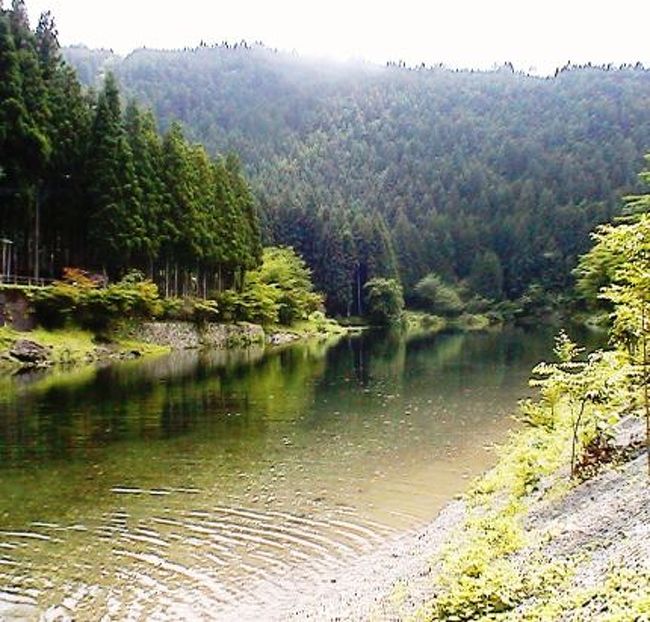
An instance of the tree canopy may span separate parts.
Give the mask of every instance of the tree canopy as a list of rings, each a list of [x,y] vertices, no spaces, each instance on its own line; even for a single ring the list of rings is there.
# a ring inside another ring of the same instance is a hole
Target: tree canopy
[[[134,268],[144,271],[168,293],[207,294],[209,290],[241,285],[244,272],[260,265],[262,252],[260,228],[253,196],[236,155],[210,156],[205,148],[188,140],[180,123],[171,123],[161,136],[153,113],[130,100],[126,106],[116,77],[108,71],[96,92],[81,86],[73,69],[63,60],[52,15],[43,13],[36,28],[31,31],[24,2],[15,0],[10,9],[0,9],[0,220],[0,234],[12,240],[13,266],[23,275],[59,277],[66,265],[101,271],[116,279]]]
[[[175,51],[138,50],[124,59],[76,47],[65,52],[85,76],[99,75],[105,66],[113,67],[128,93],[155,110],[164,127],[179,117],[193,140],[201,140],[210,152],[234,150],[240,154],[259,204],[264,241],[293,246],[313,269],[316,286],[326,292],[329,309],[340,313],[361,311],[363,283],[375,277],[393,278],[396,269],[408,300],[413,301],[415,285],[430,272],[450,283],[467,282],[475,292],[490,299],[521,297],[533,284],[552,291],[570,286],[572,269],[589,244],[589,231],[613,217],[621,196],[638,191],[637,174],[650,141],[650,73],[640,65],[619,67],[567,66],[548,79],[511,71],[454,71],[441,67],[382,67],[361,63],[338,64],[318,63],[253,44],[207,46]]]

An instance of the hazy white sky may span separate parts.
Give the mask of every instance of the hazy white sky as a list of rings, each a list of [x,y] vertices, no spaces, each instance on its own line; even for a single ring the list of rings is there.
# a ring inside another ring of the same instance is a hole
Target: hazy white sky
[[[603,63],[641,62],[650,67],[650,46],[648,36],[650,24],[650,0],[431,0],[195,0],[26,0],[33,22],[42,10],[51,9],[56,19],[62,44],[84,43],[92,47],[107,47],[123,54],[141,46],[171,48],[196,45],[202,39],[209,43],[222,41],[261,40],[268,45],[309,55],[332,56],[339,58],[358,57],[377,62],[402,59],[409,64],[442,62],[449,66],[487,68],[510,60],[519,69],[535,68],[539,72],[550,72],[567,61]]]

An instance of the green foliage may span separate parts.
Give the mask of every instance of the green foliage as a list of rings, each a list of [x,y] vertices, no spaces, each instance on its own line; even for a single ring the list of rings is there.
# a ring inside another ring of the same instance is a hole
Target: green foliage
[[[218,320],[221,318],[219,304],[214,300],[198,298],[187,296],[182,298],[170,298],[160,299],[161,311],[157,316],[164,320],[191,322],[198,324]]]
[[[404,307],[404,300],[401,286],[396,280],[392,279],[375,278],[367,282],[364,286],[367,315],[371,322],[378,325],[390,325],[400,321]]]
[[[31,297],[37,321],[47,328],[61,327],[71,319],[76,309],[81,294],[79,289],[72,285],[65,283],[58,283],[53,286],[36,291]]]
[[[263,285],[274,289],[277,293],[276,302],[278,306],[277,315],[280,324],[289,325],[295,321],[305,319],[312,313],[322,306],[322,297],[312,291],[311,272],[302,258],[290,248],[281,248],[272,247],[263,249],[262,264],[256,271],[250,272],[246,275],[245,287],[254,287]]]
[[[602,226],[595,236],[595,246],[581,260],[577,270],[579,281],[584,292],[593,296],[595,286],[600,285],[598,296],[612,305],[612,325],[610,333],[612,343],[625,351],[636,377],[637,385],[642,391],[648,433],[646,440],[648,456],[648,467],[650,473],[650,399],[649,348],[648,343],[650,326],[650,193],[627,197],[625,216],[618,224]],[[640,176],[646,184],[650,182],[650,170],[644,170]]]
[[[278,323],[280,306],[279,303],[280,293],[276,286],[258,281],[253,281],[248,283],[244,289],[238,296],[237,310],[236,315],[243,320],[261,324],[265,326]]]
[[[197,323],[201,324],[212,321],[213,322],[218,320],[219,314],[218,303],[213,300],[200,300],[195,301],[193,308],[193,315],[192,319]]]
[[[576,476],[579,457],[590,445],[606,446],[611,439],[613,426],[618,422],[618,413],[629,399],[630,370],[620,352],[614,351],[607,352],[597,351],[580,360],[581,350],[568,337],[563,331],[556,340],[555,352],[559,363],[541,363],[534,368],[533,373],[535,377],[531,382],[532,386],[540,387],[541,405],[548,410],[548,416],[536,411],[535,407],[529,403],[524,403],[524,420],[532,424],[552,428],[567,423],[556,420],[563,413],[568,411],[572,433],[571,472]],[[565,405],[565,410],[559,409],[558,405]]]
[[[302,259],[290,248],[264,248],[261,267],[246,273],[242,291],[228,290],[217,294],[220,318],[227,321],[237,319],[267,325],[280,323],[288,326],[298,321],[307,319],[322,306],[322,296],[312,291],[311,273]]]
[[[158,132],[156,119],[150,111],[142,111],[132,100],[124,112],[117,78],[107,72],[97,92],[83,90],[73,70],[62,60],[54,22],[49,12],[41,16],[37,28],[31,32],[24,3],[16,1],[9,10],[0,8],[0,189],[0,234],[12,240],[16,260],[13,267],[17,273],[56,277],[71,263],[100,271],[115,281],[135,267],[159,285],[166,295],[205,297],[208,289],[233,287],[244,270],[256,268],[261,258],[261,240],[256,205],[238,159],[232,155],[214,160],[203,147],[189,143],[179,125],[172,125],[163,138]]]
[[[462,313],[465,307],[461,299],[457,288],[444,282],[439,275],[431,273],[426,276],[418,282],[415,288],[415,292],[418,301],[421,306],[428,311],[434,314],[446,316],[456,316]]]
[[[576,406],[588,399],[589,411],[585,412],[580,428],[584,449],[587,436],[605,433],[614,422],[611,414],[618,412],[628,396],[629,379],[624,363],[617,353],[601,353],[580,361],[581,350],[562,332],[556,342],[557,363],[543,364],[534,369],[537,377],[532,383],[540,389],[540,401],[527,400],[521,404],[520,419],[528,425],[512,435],[500,449],[497,465],[473,485],[466,497],[467,517],[453,537],[450,545],[443,555],[435,587],[436,598],[426,609],[425,618],[435,620],[476,620],[518,618],[517,608],[525,603],[554,603],[557,593],[565,593],[572,574],[572,564],[565,561],[557,562],[535,551],[536,542],[530,542],[523,527],[526,513],[526,499],[533,491],[539,491],[543,478],[557,472],[565,462],[567,453],[576,436]],[[528,548],[526,563],[513,559],[512,555],[524,547]]]
[[[553,312],[564,306],[561,295],[550,291],[546,289],[538,282],[533,282],[528,285],[522,295],[517,301],[518,309],[518,313],[528,318],[542,318],[550,316]]]
[[[241,300],[240,295],[237,291],[230,289],[217,293],[213,296],[216,300],[219,312],[219,320],[226,322],[233,322],[239,319],[243,320],[246,315],[242,313],[241,306]]]
[[[501,298],[503,294],[503,271],[499,257],[494,251],[489,250],[477,255],[472,265],[469,277],[469,283],[473,291],[482,296],[489,299],[497,300]]]
[[[563,618],[592,619],[604,612],[607,620],[641,619],[650,612],[647,569],[625,567],[625,559],[611,569],[606,579],[586,587],[569,582],[572,571],[571,562],[557,563],[536,552],[536,544],[528,539],[522,524],[526,516],[526,497],[535,490],[538,495],[557,493],[562,484],[549,482],[540,490],[544,476],[556,474],[571,453],[571,475],[588,476],[599,461],[608,456],[608,443],[620,414],[632,405],[638,388],[642,388],[648,417],[648,398],[646,301],[648,296],[645,211],[649,202],[635,197],[633,217],[624,224],[604,228],[598,233],[596,250],[581,260],[580,270],[590,283],[603,282],[601,292],[613,305],[612,350],[586,354],[562,331],[557,337],[555,347],[556,362],[541,363],[533,369],[532,386],[539,388],[539,399],[522,401],[519,418],[526,426],[515,433],[499,451],[498,465],[473,486],[466,498],[467,517],[455,535],[457,539],[445,550],[435,584],[435,599],[424,613],[427,619],[460,620],[512,619],[547,620]],[[513,558],[513,553],[526,546],[525,563]],[[613,270],[609,259],[616,258]]]
[[[639,68],[566,67],[549,79],[502,71],[454,71],[439,67],[414,69],[350,63],[345,70],[254,45],[200,47],[170,52],[139,50],[124,59],[109,58],[122,84],[141,101],[153,106],[164,128],[180,118],[192,139],[201,140],[211,152],[237,151],[246,166],[259,199],[266,243],[292,245],[313,269],[316,287],[327,294],[328,310],[343,315],[360,314],[358,294],[366,281],[374,277],[395,278],[394,273],[365,273],[366,268],[386,268],[390,262],[383,260],[372,266],[371,255],[356,247],[358,215],[383,218],[407,300],[411,299],[415,284],[432,271],[451,283],[468,279],[485,296],[498,299],[499,285],[497,257],[503,273],[502,295],[517,300],[535,280],[546,290],[566,290],[577,257],[589,247],[588,231],[612,217],[620,195],[634,190],[635,176],[650,139],[650,72]],[[65,52],[93,85],[106,59],[106,52],[75,49]]]
[[[499,450],[499,459],[496,466],[473,485],[466,497],[467,517],[452,537],[449,546],[442,555],[440,572],[437,576],[435,588],[436,598],[426,609],[425,618],[433,620],[476,620],[499,619],[530,599],[549,600],[564,586],[571,573],[571,566],[566,563],[557,563],[538,554],[531,555],[526,564],[516,563],[511,556],[523,547],[530,545],[523,527],[526,496],[538,488],[542,478],[556,471],[563,461],[570,434],[567,428],[551,429],[542,426],[528,428],[513,434]]]
[[[51,328],[60,327],[71,321],[81,327],[99,331],[105,330],[112,324],[125,319],[150,318],[159,315],[163,312],[163,307],[159,298],[157,286],[149,281],[134,282],[130,279],[101,289],[91,281],[87,280],[55,282],[51,287],[33,290],[30,296],[37,319],[43,326]]]
[[[574,619],[601,619],[610,622],[626,622],[630,620],[642,620],[650,615],[650,571],[646,568],[632,569],[614,565],[609,570],[604,580],[594,585],[574,590],[567,590],[556,593],[554,598],[539,602],[526,614],[525,620],[546,620],[559,619],[568,612],[574,613]],[[603,615],[597,617],[597,613]]]
[[[630,350],[634,350],[647,330],[648,316],[647,306],[650,301],[650,214],[642,214],[635,223],[600,229],[597,245],[599,249],[605,248],[618,257],[618,264],[610,273],[607,285],[601,289],[600,297],[613,305],[612,322],[612,335],[615,340],[626,344]]]

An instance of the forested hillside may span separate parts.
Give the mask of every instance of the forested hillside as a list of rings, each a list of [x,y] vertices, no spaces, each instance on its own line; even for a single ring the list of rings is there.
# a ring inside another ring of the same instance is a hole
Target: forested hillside
[[[169,293],[200,294],[240,283],[245,270],[259,266],[262,254],[260,231],[253,198],[236,156],[212,159],[203,146],[188,142],[179,124],[167,124],[165,135],[159,134],[155,117],[131,101],[126,107],[111,73],[104,77],[97,94],[82,87],[73,69],[62,60],[53,19],[45,13],[32,31],[23,0],[14,0],[11,9],[0,9],[0,236],[2,240],[2,272],[22,275],[58,277],[66,265],[94,270],[117,279],[133,269],[144,271]]]
[[[193,139],[202,141],[211,152],[238,151],[251,175],[267,241],[294,245],[313,267],[318,285],[327,292],[330,309],[341,312],[355,308],[357,285],[374,276],[389,276],[398,269],[408,297],[416,283],[432,271],[451,284],[462,280],[485,298],[520,297],[535,282],[548,290],[566,287],[577,256],[589,246],[588,232],[611,217],[620,196],[635,190],[645,151],[650,148],[650,73],[640,66],[619,68],[566,67],[551,78],[532,77],[513,72],[509,64],[493,72],[450,71],[441,67],[410,69],[402,67],[318,62],[244,43],[176,51],[139,50],[123,59],[100,52],[102,62],[89,50],[74,47],[66,53],[83,74],[101,76],[102,67],[112,67],[127,92],[154,110],[165,125],[172,118],[180,119]]]

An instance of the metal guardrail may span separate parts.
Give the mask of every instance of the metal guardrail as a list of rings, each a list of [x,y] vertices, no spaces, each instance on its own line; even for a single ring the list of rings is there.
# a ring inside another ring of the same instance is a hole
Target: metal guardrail
[[[55,279],[45,278],[38,278],[26,276],[12,275],[0,275],[0,285],[5,285],[9,284],[18,285],[24,285],[34,287],[46,287],[55,281]]]

